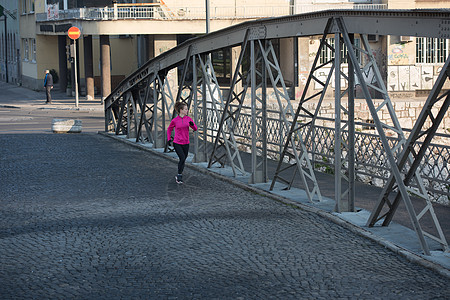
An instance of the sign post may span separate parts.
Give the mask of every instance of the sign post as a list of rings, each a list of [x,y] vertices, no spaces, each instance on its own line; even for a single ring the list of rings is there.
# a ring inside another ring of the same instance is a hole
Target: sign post
[[[78,90],[77,71],[77,57],[76,48],[77,50],[76,44],[76,40],[80,37],[81,33],[80,29],[74,26],[70,28],[69,27],[68,34],[69,38],[73,40],[74,42],[74,49],[73,54],[74,52],[74,62],[75,90],[75,94],[76,106],[78,109]]]

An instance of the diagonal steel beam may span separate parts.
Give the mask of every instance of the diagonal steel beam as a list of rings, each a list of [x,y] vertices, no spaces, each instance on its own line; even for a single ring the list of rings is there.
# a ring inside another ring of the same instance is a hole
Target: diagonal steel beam
[[[151,98],[151,84],[155,79],[155,72],[145,81],[145,94],[143,98],[139,101],[140,109],[140,116],[139,120],[138,133],[136,138],[136,142],[143,142],[147,141],[153,143],[152,129],[153,107],[154,101],[149,101],[149,98]],[[145,139],[142,128],[144,125],[147,136]],[[148,112],[152,113],[148,118],[147,113]]]
[[[417,234],[423,251],[426,255],[430,255],[430,251],[424,237],[423,231],[416,215],[407,189],[403,181],[403,178],[395,158],[394,153],[391,149],[384,130],[386,127],[380,120],[377,112],[380,108],[376,108],[373,101],[366,83],[365,83],[363,74],[360,68],[356,68],[355,71],[364,94],[365,98],[379,135],[393,175],[397,184],[411,220],[413,227]],[[388,97],[382,105],[387,104],[391,117],[400,140],[404,138],[402,130],[398,123],[398,119],[396,118],[395,111],[391,110],[392,104]],[[351,42],[342,16],[335,19],[342,34],[345,43],[349,49],[352,49]],[[353,51],[348,51],[349,57],[354,65],[358,64],[355,52]],[[381,85],[381,81],[377,82]]]
[[[206,85],[207,92],[211,99],[212,107],[216,116],[220,116],[225,110],[225,105],[214,70],[211,60],[209,56],[206,59],[206,64],[204,63],[202,58],[198,54],[198,59],[200,63],[204,80]],[[231,123],[227,121],[226,127],[222,127],[222,131],[217,131],[222,137],[222,142],[226,151],[226,156],[228,159],[232,168],[234,176],[237,176],[237,173],[245,174],[245,172],[234,134],[232,130],[225,130],[232,127]],[[212,166],[216,162],[221,162],[222,167],[225,163],[223,159],[225,156],[218,157],[215,155],[211,155],[210,161],[208,167]],[[217,93],[217,99],[215,98]]]
[[[245,80],[240,70],[248,43],[250,30],[247,30],[243,41],[241,45],[241,51],[236,66],[230,88],[230,91],[223,106],[223,111],[215,138],[213,147],[208,165],[209,169],[214,163],[218,162],[222,165],[225,165],[224,158],[228,158],[231,163],[235,177],[237,174],[236,170],[237,168],[243,175],[245,172],[235,140],[233,132],[240,114],[242,106],[249,85],[250,77],[248,75],[245,85],[240,93],[236,92],[237,83]],[[225,149],[227,156],[219,155],[221,147]],[[231,104],[237,101],[237,105],[233,105]],[[236,158],[237,164],[233,162],[236,160],[233,158]],[[221,135],[223,140],[220,140]]]
[[[404,184],[408,187],[412,182],[413,178],[416,176],[420,163],[425,155],[426,151],[430,144],[450,105],[450,92],[447,92],[440,96],[444,83],[450,78],[450,55],[446,61],[439,76],[434,85],[408,139],[399,159],[398,168],[403,169],[410,161],[410,167],[404,179]],[[384,218],[383,226],[389,225],[397,209],[401,199],[401,195],[397,194],[393,202],[388,201],[390,194],[394,192],[395,178],[391,175],[381,194],[377,204],[368,221],[367,225],[371,227],[378,221]],[[439,238],[427,233],[423,234],[439,242],[445,251],[449,252],[449,247],[433,208],[431,201],[426,197],[426,205],[420,216],[421,218],[427,211],[431,215],[434,225],[438,233]],[[432,125],[429,129],[425,131],[426,136],[418,151],[415,150],[418,140],[423,136],[423,129],[427,119],[431,120]],[[445,97],[445,99],[441,107],[438,111],[436,115],[433,115],[433,108],[438,104],[436,103]],[[387,205],[389,210],[380,217],[381,211]],[[414,161],[409,160],[412,154],[414,158]]]
[[[330,18],[326,24],[316,56],[307,80],[298,106],[295,114],[292,114],[292,120],[290,124],[285,121],[287,125],[287,137],[279,159],[276,171],[269,190],[273,190],[276,182],[280,181],[288,185],[286,189],[290,189],[297,173],[300,172],[303,184],[306,188],[309,201],[313,201],[314,194],[316,193],[320,202],[321,196],[320,192],[311,163],[307,154],[307,150],[304,143],[309,141],[313,132],[315,122],[325,95],[326,90],[329,85],[334,69],[334,59],[321,64],[319,62],[320,54],[323,48],[327,47],[334,50],[326,41],[327,36],[331,31],[333,23],[333,18]],[[314,72],[331,63],[332,66],[325,83],[321,81],[314,76]],[[306,96],[310,85],[314,80],[323,86],[323,90],[310,97]],[[297,150],[297,144],[294,140],[301,138],[299,131],[306,126],[309,126],[304,142],[300,141],[300,151],[302,151],[302,155],[300,159]],[[320,96],[314,112],[309,112],[304,106],[305,103],[317,97]],[[305,112],[311,117],[311,121],[302,126],[298,126],[298,120],[301,112]],[[281,176],[283,172],[290,170],[292,166],[296,166],[290,180],[285,179]],[[294,160],[293,164],[287,167],[283,167],[286,157],[289,161]],[[315,188],[310,193],[307,178],[311,180]],[[303,168],[303,161],[305,161],[310,173],[305,175]],[[281,115],[286,120],[286,113],[282,111]],[[308,166],[309,161],[310,167]]]

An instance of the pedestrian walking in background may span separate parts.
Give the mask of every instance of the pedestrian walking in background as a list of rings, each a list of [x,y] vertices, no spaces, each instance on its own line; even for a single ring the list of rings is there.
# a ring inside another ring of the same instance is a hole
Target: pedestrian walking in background
[[[46,74],[44,80],[44,86],[46,90],[46,103],[50,104],[52,103],[51,94],[51,89],[53,89],[53,78],[49,70],[46,70],[45,72]]]
[[[175,177],[177,183],[183,183],[182,176],[185,164],[185,161],[188,155],[189,149],[189,127],[195,131],[198,129],[197,126],[189,116],[187,116],[188,112],[188,108],[186,103],[182,102],[177,102],[175,105],[175,111],[177,112],[178,116],[171,121],[167,131],[167,140],[169,144],[172,143],[175,150],[179,158],[178,169],[178,173]],[[173,128],[175,130],[174,139],[171,135]]]

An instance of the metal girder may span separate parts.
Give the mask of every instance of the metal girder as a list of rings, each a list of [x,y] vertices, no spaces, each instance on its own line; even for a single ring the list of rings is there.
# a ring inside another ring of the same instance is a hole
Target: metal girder
[[[171,118],[175,102],[174,100],[169,82],[167,78],[168,73],[164,73],[160,74],[156,74],[155,79],[153,85],[154,103],[153,110],[153,127],[152,125],[154,139],[153,146],[155,148],[161,148],[165,147],[167,138],[166,133],[166,120]]]
[[[313,65],[306,82],[304,90],[295,114],[290,110],[288,106],[283,110],[281,104],[280,107],[287,131],[287,138],[280,156],[275,174],[271,184],[270,191],[274,188],[276,181],[280,181],[288,185],[286,189],[290,189],[297,173],[300,172],[302,181],[308,196],[309,201],[313,201],[313,198],[316,193],[319,201],[321,201],[321,195],[308,153],[305,144],[311,137],[316,119],[327,88],[331,79],[334,67],[334,59],[319,65],[320,51],[325,47],[335,50],[326,41],[327,35],[331,32],[331,28],[333,24],[333,19],[329,19],[326,25],[322,36],[320,45],[315,58]],[[331,63],[332,67],[325,83],[314,76],[314,72]],[[305,97],[312,80],[323,86],[323,90],[309,97]],[[318,103],[314,112],[308,111],[304,106],[305,103],[316,98],[319,97]],[[281,177],[281,173],[292,170],[290,169],[295,168],[290,180]],[[305,113],[307,118],[311,121],[299,124],[298,120],[301,113]],[[308,127],[304,141],[300,132],[299,131]],[[286,111],[288,111],[292,119],[290,125],[286,118]],[[309,188],[308,178],[312,182],[313,188],[310,192]],[[303,164],[306,165],[308,172],[303,169]],[[283,166],[283,163],[288,163],[288,166]],[[298,140],[299,147],[295,141]]]
[[[412,190],[407,188],[403,180],[403,176],[400,169],[397,164],[395,154],[400,152],[406,141],[403,131],[396,116],[395,111],[391,102],[372,53],[369,50],[367,38],[362,36],[365,49],[365,53],[370,59],[369,64],[361,70],[360,68],[355,68],[355,72],[369,108],[388,160],[392,175],[396,183],[409,215],[414,229],[418,236],[422,249],[426,255],[430,255],[430,251],[428,245],[425,240],[424,234],[415,211],[409,194]],[[344,42],[349,49],[353,49],[343,18],[341,17],[335,19],[342,34]],[[390,115],[393,126],[382,123],[378,116],[377,112],[384,107],[386,107]],[[369,87],[373,88],[382,93],[384,101],[376,108],[369,91]],[[419,193],[414,192],[425,198],[428,198],[423,182],[418,173],[415,173],[416,179],[419,186]],[[397,144],[391,149],[385,130],[389,130],[397,134]],[[364,79],[363,72],[370,68],[373,70],[375,75],[375,81],[368,84]],[[348,51],[348,55],[354,65],[358,64],[355,51]]]
[[[140,93],[136,93],[139,97],[139,122],[137,131],[136,142],[148,142],[152,143],[154,148],[159,148],[164,147],[166,139],[166,118],[170,118],[171,116],[170,112],[172,111],[174,104],[171,88],[169,84],[169,80],[166,80],[167,72],[162,72],[158,73],[154,73],[149,77],[145,81],[144,87]],[[144,126],[145,132],[143,129]]]
[[[209,161],[208,167],[212,167],[215,163],[219,163],[223,167],[227,161],[224,160],[225,156],[228,160],[232,169],[234,176],[238,176],[238,171],[242,176],[245,172],[242,161],[233,131],[233,125],[231,122],[227,122],[222,128],[222,130],[213,131],[213,135],[216,135],[216,141],[225,147],[225,154],[218,156],[217,148],[215,147]],[[210,56],[206,57],[206,64],[198,54],[198,59],[200,63],[204,80],[206,87],[206,94],[211,98],[211,105],[216,116],[221,116],[225,111],[225,106],[219,84],[215,75]],[[222,140],[218,140],[221,135]]]
[[[443,38],[450,38],[450,12],[446,10],[429,10],[387,10],[369,11],[347,10],[335,10],[315,12],[305,14],[260,20],[250,21],[213,32],[205,36],[191,40],[178,47],[169,50],[150,60],[124,80],[105,100],[105,110],[146,77],[153,72],[165,69],[171,69],[184,61],[190,51],[194,54],[208,53],[218,49],[240,45],[248,29],[265,27],[265,39],[320,35],[330,17],[345,16],[349,32],[354,33],[385,35],[396,35]],[[195,51],[190,50],[193,45],[197,46]]]
[[[105,106],[105,132],[108,132],[115,131],[116,122],[115,121],[113,109],[111,105],[112,100],[110,99],[112,98],[107,97],[104,104]]]
[[[198,76],[198,74],[201,74],[201,67],[198,66],[196,56],[192,57],[193,80],[192,84],[193,100],[193,118],[196,125],[197,123],[198,130],[194,132],[194,138],[193,142],[194,148],[194,153],[193,162],[199,163],[200,162],[207,162],[207,144],[208,140],[207,133],[207,109],[204,84],[203,78]],[[198,98],[198,89],[199,85],[202,93],[201,102]]]
[[[148,142],[153,143],[154,139],[152,134],[153,118],[154,101],[153,97],[152,88],[150,87],[151,83],[155,80],[155,74],[151,74],[153,75],[145,81],[145,95],[140,99],[139,103],[140,109],[140,113],[138,131],[136,139],[136,142],[144,142],[142,143]],[[143,125],[145,128],[145,135],[142,129]]]
[[[335,212],[350,211],[354,211],[355,207],[355,160],[355,141],[354,137],[355,133],[354,110],[354,70],[351,61],[349,62],[348,75],[342,71],[342,62],[341,51],[342,45],[341,32],[335,33],[335,47],[334,49],[335,61],[335,141],[334,145],[335,197],[336,205]],[[347,88],[342,92],[341,82],[343,78],[347,83]],[[347,95],[348,103],[347,109],[342,104],[342,99]],[[354,36],[349,36],[352,46],[354,46]],[[346,120],[340,119],[344,116],[348,116]],[[352,47],[347,51],[354,51]]]
[[[125,135],[128,133],[128,125],[127,121],[128,109],[128,104],[129,100],[131,97],[131,92],[127,92],[123,97],[123,98],[120,104],[119,113],[117,119],[117,123],[115,129],[115,134],[118,135],[120,134]]]
[[[384,217],[383,226],[389,225],[400,202],[404,202],[425,254],[431,253],[424,237],[430,237],[439,242],[447,252],[448,246],[437,219],[418,170],[419,165],[449,105],[450,97],[448,92],[439,97],[443,82],[449,78],[448,60],[408,140],[404,136],[365,34],[421,36],[440,38],[450,38],[450,13],[446,11],[389,11],[373,12],[341,11],[330,11],[248,22],[218,31],[200,38],[191,40],[154,58],[125,79],[105,100],[105,130],[113,129],[116,134],[136,135],[136,139],[143,141],[150,137],[165,141],[165,115],[170,118],[175,101],[183,101],[190,105],[194,100],[194,117],[202,125],[196,133],[195,153],[198,161],[207,159],[207,94],[214,100],[216,113],[222,109],[219,131],[216,127],[210,129],[216,137],[215,143],[209,166],[215,161],[224,163],[226,158],[230,161],[234,171],[244,171],[233,132],[238,120],[247,89],[252,84],[252,144],[252,182],[258,181],[258,172],[266,173],[264,146],[268,144],[265,140],[265,86],[257,84],[259,78],[265,83],[264,76],[269,75],[280,109],[280,115],[288,135],[271,188],[272,190],[277,179],[292,186],[296,172],[300,173],[310,201],[316,196],[321,199],[320,191],[315,178],[307,148],[309,140],[313,138],[315,120],[334,71],[336,82],[336,114],[335,157],[336,211],[354,210],[354,159],[353,86],[352,81],[356,75],[365,97],[386,154],[391,174],[367,226],[373,226]],[[324,25],[326,28],[303,94],[295,115],[292,109],[278,62],[275,57],[271,43],[266,41],[277,38],[308,36],[322,34]],[[229,95],[224,104],[222,97],[214,98],[215,90],[220,93],[214,73],[207,71],[207,67],[213,72],[211,61],[201,58],[205,53],[239,44],[243,48],[235,71]],[[166,75],[169,69],[180,65],[184,60],[184,68],[176,99],[171,96]],[[253,46],[251,68],[246,81],[239,70],[242,64],[242,58],[248,45]],[[349,48],[349,76],[345,76],[341,69],[340,50],[340,39]],[[420,225],[420,219],[427,214],[431,215],[439,237],[424,232]],[[335,52],[335,58],[323,64],[318,64],[319,52],[325,46]],[[326,82],[321,82],[313,73],[328,64],[334,64]],[[410,194],[420,195],[427,204],[416,215],[417,207],[413,207]],[[323,90],[307,98],[306,91],[313,80],[323,86]],[[386,107],[394,125],[382,123],[376,113]],[[384,101],[379,105],[372,100],[369,88],[383,95]],[[359,49],[352,42],[352,33],[362,34],[363,47]],[[335,48],[328,45],[325,39],[327,34],[335,34],[337,43]],[[308,111],[304,104],[319,97],[315,111]],[[361,67],[354,51],[359,51],[367,57],[366,64]],[[280,173],[294,168],[292,180],[281,179]],[[263,71],[256,70],[259,55],[255,55],[256,49],[261,50]],[[387,136],[388,131],[393,132],[398,136],[393,146]],[[364,82],[366,72],[374,72],[373,82]],[[340,81],[347,80],[349,88],[341,94]],[[202,85],[202,101],[197,101],[197,86]],[[234,91],[239,80],[245,85],[239,93]],[[348,109],[343,108],[342,99],[348,95]],[[423,131],[425,120],[431,120],[431,127]],[[220,146],[225,150],[225,156],[220,157],[217,151]],[[282,163],[294,160],[290,166],[282,170]],[[440,100],[444,103],[438,113],[434,113]],[[343,123],[340,117],[348,113],[348,120]],[[344,181],[348,181],[348,189],[341,190]],[[304,118],[307,122],[298,123],[299,118]],[[288,105],[280,105],[280,101],[287,101]],[[426,140],[420,145],[416,142],[420,139]],[[261,97],[256,93],[259,88],[262,92]],[[149,99],[154,101],[153,106],[148,104]],[[146,86],[143,96],[142,84]],[[201,109],[201,118],[196,112]],[[202,76],[198,78],[198,67]],[[348,203],[343,199],[348,196]]]
[[[241,67],[248,43],[250,31],[248,29],[241,45],[241,51],[236,66],[227,99],[224,104],[223,110],[217,132],[208,166],[210,168],[214,163],[218,162],[223,166],[225,163],[224,159],[227,157],[222,153],[230,153],[227,149],[231,146],[234,152],[234,157],[237,157],[239,165],[236,169],[240,169],[241,173],[245,173],[245,171],[241,161],[239,151],[235,142],[233,132],[238,120],[248,87],[251,78],[248,75],[242,90],[237,91],[237,84],[240,82],[244,83],[244,77],[241,71]],[[231,154],[227,156],[232,165],[234,175],[236,175],[234,160]],[[222,134],[222,141],[220,138]],[[222,152],[221,149],[225,149]]]
[[[264,183],[268,181],[267,166],[267,108],[266,104],[267,84],[267,72],[261,49],[258,47],[255,48],[255,43],[260,41],[250,40],[250,50],[251,66],[250,70],[251,84],[251,105],[252,151],[252,169],[250,183]],[[257,91],[261,89],[261,97],[258,96]],[[262,68],[258,69],[258,61],[260,64]],[[258,83],[258,76],[260,79],[260,83]]]
[[[420,180],[418,169],[420,163],[424,157],[433,137],[447,112],[450,104],[450,91],[445,92],[440,96],[444,84],[450,77],[450,55],[446,61],[436,82],[433,87],[408,139],[398,160],[398,168],[407,172],[402,182],[409,191],[414,192],[413,182]],[[389,226],[401,200],[401,194],[397,193],[392,203],[389,197],[396,189],[398,184],[394,176],[391,175],[380,196],[378,202],[369,219],[367,225],[371,227],[375,225],[375,223],[384,218],[383,226]],[[425,232],[422,234],[440,243],[445,252],[450,252],[449,247],[433,208],[432,204],[428,197],[425,197],[425,205],[416,217],[418,221],[427,213],[429,213],[436,229],[438,236]],[[441,99],[445,99],[436,113],[433,113],[433,109]],[[419,147],[418,151],[415,149],[420,138],[424,138],[424,142]],[[428,119],[432,125],[428,129],[424,130],[425,124]],[[380,216],[382,210],[387,205],[387,211]],[[422,192],[427,196],[426,191]]]
[[[136,102],[138,102],[140,97],[140,91],[136,89],[132,89],[134,90],[131,90],[131,96],[127,104],[127,125],[128,123],[127,130],[127,138],[135,138],[137,137],[138,125],[138,115],[140,115],[139,111],[138,110],[138,105],[136,105]]]

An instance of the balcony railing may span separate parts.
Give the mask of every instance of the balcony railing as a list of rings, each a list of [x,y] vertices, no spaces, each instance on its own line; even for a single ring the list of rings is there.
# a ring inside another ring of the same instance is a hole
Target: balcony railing
[[[172,20],[181,20],[186,19],[190,20],[201,19],[205,19],[206,14],[205,7],[171,7],[163,6],[157,2],[153,4],[120,6],[97,8],[81,8],[62,10],[55,14],[49,15],[45,13],[36,14],[36,21],[38,22],[77,19],[82,20],[116,20],[139,19]],[[289,15],[292,11],[295,13],[304,13],[323,10],[338,9],[373,10],[379,10],[388,8],[386,4],[351,4],[323,5],[298,5],[293,11],[292,7],[288,5],[282,6],[246,6],[210,7],[210,19],[248,19]]]

